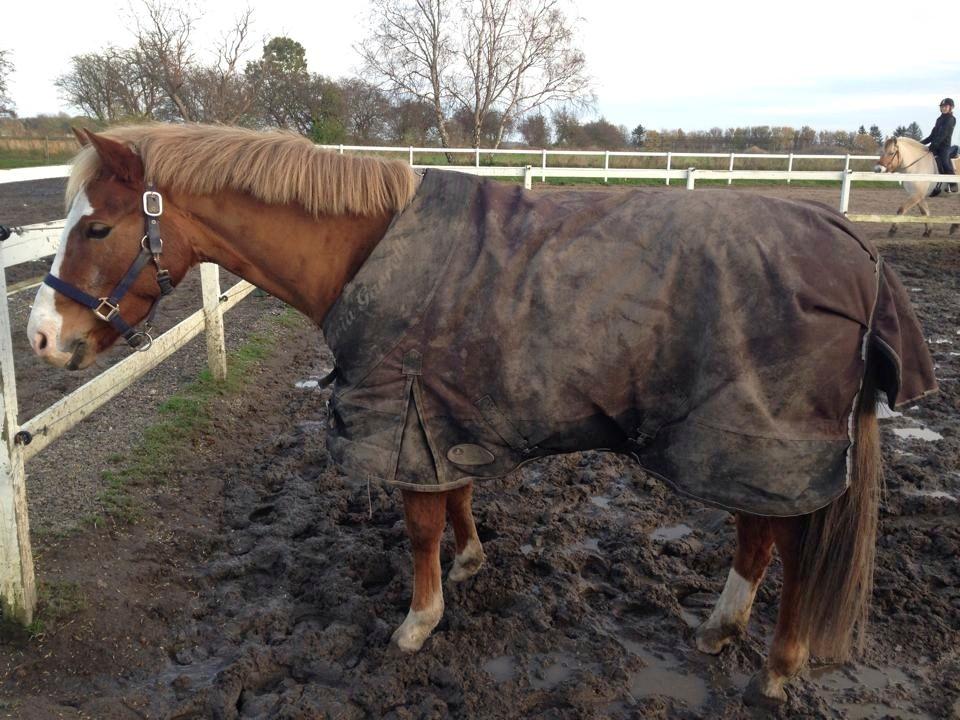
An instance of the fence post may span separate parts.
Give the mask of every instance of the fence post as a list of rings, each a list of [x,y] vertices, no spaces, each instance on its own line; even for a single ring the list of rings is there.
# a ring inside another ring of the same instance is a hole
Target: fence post
[[[22,447],[15,440],[19,426],[17,419],[18,411],[6,283],[0,245],[0,394],[2,430],[0,434],[0,618],[28,625],[32,622],[36,599],[34,568],[29,535],[29,526]]]
[[[476,147],[475,154],[475,167],[480,167],[480,149]]]
[[[532,166],[526,165],[524,169],[524,185],[525,189],[530,190],[532,189]]]
[[[794,154],[791,152],[789,155],[787,173],[788,171],[788,175],[792,173]],[[787,184],[792,183],[789,175],[787,179]]]
[[[695,176],[694,178],[696,167],[690,167],[687,172],[686,185],[686,190],[695,190]]]
[[[227,366],[223,319],[220,302],[219,266],[213,263],[201,263],[201,281],[208,363],[211,372],[215,380],[222,381],[227,377]]]
[[[849,208],[851,181],[851,172],[848,167],[845,171],[843,175],[841,187],[840,210],[841,213],[846,214]]]
[[[671,169],[672,152],[668,152],[667,154],[666,169],[668,173]],[[665,179],[665,184],[669,186],[670,182],[669,173]]]
[[[604,172],[605,170],[604,179],[604,183],[607,183],[609,178],[608,175],[609,165],[609,161],[610,155],[609,150],[605,151],[604,164]]]
[[[542,167],[543,171],[541,175],[541,182],[545,183],[546,179],[546,175],[545,171],[547,167],[547,150],[542,148]]]
[[[412,167],[414,159],[414,151],[413,146],[409,146],[409,163]]]
[[[339,154],[342,155],[344,154],[344,148],[343,144],[340,144],[339,147]]]
[[[48,136],[44,136],[44,157],[45,163],[49,164],[49,140]]]
[[[850,169],[850,154],[846,154],[845,159],[844,171],[849,173]]]
[[[733,169],[734,171],[735,153],[730,152],[730,156],[729,165],[728,171],[732,173]],[[732,177],[728,177],[728,185],[732,185]]]

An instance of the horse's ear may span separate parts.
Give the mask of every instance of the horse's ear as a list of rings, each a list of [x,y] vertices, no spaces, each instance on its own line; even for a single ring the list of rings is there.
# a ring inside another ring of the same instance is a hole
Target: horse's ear
[[[90,142],[83,129],[71,126],[71,129],[81,148],[87,146]]]
[[[141,158],[126,144],[89,131],[85,130],[87,138],[98,154],[104,167],[116,176],[120,181],[130,184],[138,184],[142,182],[144,177],[144,170]]]

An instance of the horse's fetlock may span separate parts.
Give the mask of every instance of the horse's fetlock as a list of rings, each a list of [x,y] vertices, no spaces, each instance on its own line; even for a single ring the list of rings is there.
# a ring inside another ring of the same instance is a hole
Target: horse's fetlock
[[[452,582],[460,582],[471,577],[479,571],[485,561],[485,555],[483,551],[482,546],[477,540],[472,540],[464,547],[463,551],[455,556],[454,562],[448,576]]]

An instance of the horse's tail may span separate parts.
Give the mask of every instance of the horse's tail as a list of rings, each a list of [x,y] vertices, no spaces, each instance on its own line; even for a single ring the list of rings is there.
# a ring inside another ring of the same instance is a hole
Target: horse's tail
[[[876,413],[877,368],[868,356],[865,377],[859,394],[854,418],[855,430],[850,484],[845,493],[832,503],[804,518],[800,558],[800,592],[798,616],[800,635],[809,639],[811,654],[843,660],[849,657],[856,630],[856,647],[862,649],[873,586],[878,510],[882,481],[879,435]]]

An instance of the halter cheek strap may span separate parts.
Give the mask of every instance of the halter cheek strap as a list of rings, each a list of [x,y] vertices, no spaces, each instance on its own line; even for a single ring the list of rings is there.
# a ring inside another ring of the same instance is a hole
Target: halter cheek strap
[[[97,298],[48,272],[44,279],[44,283],[74,301],[91,309],[98,319],[109,323],[117,330],[130,346],[138,350],[146,350],[152,343],[153,339],[150,333],[150,325],[161,299],[172,292],[173,288],[169,272],[161,266],[162,240],[160,235],[159,220],[163,210],[163,200],[152,184],[148,184],[142,200],[145,225],[145,233],[141,241],[141,250],[121,280],[108,296]],[[120,302],[142,271],[152,261],[158,270],[156,276],[160,294],[153,302],[145,321],[147,329],[138,330],[127,323],[120,314]]]

